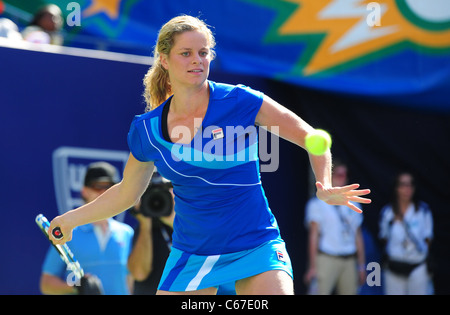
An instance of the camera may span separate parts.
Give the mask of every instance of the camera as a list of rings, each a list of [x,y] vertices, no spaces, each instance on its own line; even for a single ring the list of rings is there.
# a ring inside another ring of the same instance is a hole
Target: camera
[[[169,188],[172,188],[172,183],[166,179],[161,176],[158,172],[154,172],[150,183],[148,187],[144,193],[141,198],[140,213],[144,215],[144,216],[156,218],[159,217],[168,216],[172,213],[174,204],[172,195]]]

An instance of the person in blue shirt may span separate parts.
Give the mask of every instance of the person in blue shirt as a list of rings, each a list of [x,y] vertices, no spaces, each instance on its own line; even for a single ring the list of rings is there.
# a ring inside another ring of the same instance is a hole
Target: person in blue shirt
[[[94,276],[100,280],[102,293],[109,295],[119,295],[130,294],[130,286],[133,282],[127,267],[128,258],[130,254],[134,230],[128,225],[110,218],[90,224],[79,226],[74,231],[75,238],[68,244],[88,278]],[[40,283],[41,292],[45,294],[90,294],[94,290],[84,288],[84,281],[79,282],[67,268],[66,264],[61,260],[56,250],[51,246],[48,251],[43,265]],[[84,185],[81,192],[82,197],[85,202],[91,202],[114,184],[115,167],[105,162],[96,162],[89,166],[85,176]]]
[[[158,294],[216,294],[219,285],[235,283],[236,294],[293,294],[292,266],[276,221],[269,207],[261,182],[259,170],[257,126],[261,126],[304,148],[305,136],[315,130],[299,117],[262,93],[241,85],[235,86],[208,81],[210,63],[214,58],[215,41],[211,31],[205,23],[197,18],[184,15],[172,19],[160,29],[154,55],[154,63],[144,79],[145,93],[148,109],[145,114],[136,116],[131,125],[127,140],[131,151],[121,182],[108,190],[93,202],[55,218],[49,228],[59,227],[65,237],[53,241],[57,245],[72,239],[72,229],[76,226],[112,216],[131,207],[145,191],[156,165],[160,174],[172,182],[175,199],[175,216],[172,248],[160,282]],[[310,156],[311,165],[316,177],[317,197],[331,204],[345,205],[358,212],[362,211],[351,202],[369,203],[370,199],[360,197],[369,193],[368,189],[359,190],[358,184],[341,187],[331,187],[331,154],[329,150],[322,156]]]

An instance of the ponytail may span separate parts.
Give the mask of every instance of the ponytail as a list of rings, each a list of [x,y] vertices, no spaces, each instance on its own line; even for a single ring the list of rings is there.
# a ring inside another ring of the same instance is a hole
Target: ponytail
[[[162,67],[160,60],[159,55],[155,48],[154,58],[154,62],[145,76],[143,80],[144,88],[144,96],[146,104],[145,113],[157,107],[165,101],[171,94],[171,88],[168,71]]]

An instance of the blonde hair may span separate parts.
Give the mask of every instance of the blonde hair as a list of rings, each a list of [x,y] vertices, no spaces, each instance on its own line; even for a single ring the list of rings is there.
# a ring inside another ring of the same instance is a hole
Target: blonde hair
[[[146,112],[156,108],[166,100],[172,94],[168,71],[163,67],[160,61],[160,54],[170,55],[169,54],[174,44],[174,36],[187,31],[193,31],[195,30],[203,32],[207,37],[212,58],[213,60],[215,56],[214,48],[215,46],[215,39],[209,27],[201,20],[195,17],[183,15],[171,19],[160,29],[153,55],[154,60],[152,65],[143,79],[144,89],[144,96],[146,104]]]

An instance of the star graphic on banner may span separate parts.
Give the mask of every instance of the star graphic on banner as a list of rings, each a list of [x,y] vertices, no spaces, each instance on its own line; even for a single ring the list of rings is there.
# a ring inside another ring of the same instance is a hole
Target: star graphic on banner
[[[103,12],[104,13],[112,20],[116,20],[119,16],[120,6],[121,0],[92,0],[92,2],[83,12],[83,16],[87,17],[98,14]]]
[[[363,63],[407,46],[416,48],[421,51],[447,51],[450,47],[450,14],[445,14],[430,6],[419,6],[420,0],[378,0],[376,3],[379,7],[380,19],[380,26],[370,26],[367,21],[370,5],[374,3],[372,0],[243,0],[272,8],[278,13],[265,38],[266,43],[291,42],[308,42],[307,48],[292,72],[307,75],[324,72],[354,63]],[[428,0],[433,3],[439,4],[443,11],[450,6],[445,0]]]

